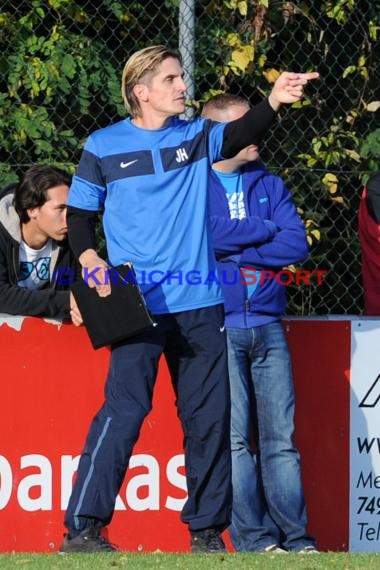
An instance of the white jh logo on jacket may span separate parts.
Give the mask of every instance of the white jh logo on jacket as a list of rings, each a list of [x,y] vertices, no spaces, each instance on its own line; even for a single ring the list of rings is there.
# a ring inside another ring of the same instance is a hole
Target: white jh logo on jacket
[[[183,148],[181,148],[176,151],[176,162],[180,163],[185,161],[188,160],[188,156],[185,149]]]

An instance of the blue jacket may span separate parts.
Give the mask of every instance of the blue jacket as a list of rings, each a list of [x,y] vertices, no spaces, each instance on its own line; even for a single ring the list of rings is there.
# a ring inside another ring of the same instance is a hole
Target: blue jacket
[[[225,191],[216,175],[212,172],[209,181],[209,200],[211,229],[214,248],[218,262],[219,278],[221,282],[224,299],[227,327],[248,328],[280,320],[286,308],[286,287],[274,278],[263,280],[263,270],[271,270],[276,274],[288,265],[302,261],[308,256],[308,247],[304,226],[297,212],[290,193],[280,178],[269,173],[261,162],[256,161],[241,169],[245,209],[247,217],[241,220],[231,219]],[[250,288],[252,294],[247,299],[247,283],[254,283],[253,268],[262,274],[256,274],[256,283]],[[241,274],[242,268],[251,268]]]

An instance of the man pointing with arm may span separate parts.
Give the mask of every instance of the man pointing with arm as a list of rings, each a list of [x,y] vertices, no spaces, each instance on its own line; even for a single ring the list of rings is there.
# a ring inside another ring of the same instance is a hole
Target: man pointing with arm
[[[229,428],[230,406],[222,298],[219,284],[215,282],[195,286],[187,276],[195,270],[206,276],[217,269],[209,235],[207,201],[207,176],[212,163],[220,158],[232,156],[251,141],[259,141],[272,123],[280,104],[295,102],[302,96],[304,85],[319,74],[283,74],[276,84],[268,100],[262,102],[243,119],[227,125],[200,119],[185,121],[176,117],[185,111],[185,86],[181,57],[177,52],[162,46],[152,46],[136,52],[125,64],[122,79],[122,92],[130,117],[92,134],[87,141],[69,196],[69,236],[71,247],[88,274],[97,267],[97,282],[91,283],[102,297],[110,293],[104,274],[107,266],[132,261],[149,309],[158,326],[112,347],[105,401],[90,427],[65,519],[68,532],[61,547],[62,552],[114,551],[114,547],[101,535],[101,529],[110,523],[118,493],[143,421],[150,410],[159,361],[164,353],[170,371],[179,416],[183,430],[188,499],[181,514],[181,520],[189,526],[192,552],[218,552],[226,550],[220,534],[231,522],[231,469]],[[97,256],[94,230],[98,212],[102,212],[108,257],[107,263]],[[142,279],[148,274],[161,275],[160,279]]]

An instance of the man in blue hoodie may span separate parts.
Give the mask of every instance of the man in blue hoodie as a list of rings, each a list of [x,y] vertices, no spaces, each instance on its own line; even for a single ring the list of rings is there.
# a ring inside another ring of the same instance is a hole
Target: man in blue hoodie
[[[316,553],[315,539],[306,533],[307,517],[301,478],[299,453],[294,444],[294,391],[290,356],[281,320],[286,304],[285,287],[277,276],[284,266],[304,260],[308,253],[305,231],[289,192],[280,178],[269,173],[260,161],[257,146],[251,145],[242,150],[233,158],[215,163],[209,178],[209,198],[212,235],[224,297],[232,407],[231,425],[233,502],[232,523],[230,527],[231,539],[236,550],[282,553],[289,551],[304,553]],[[249,109],[248,101],[234,95],[222,94],[212,98],[204,106],[202,116],[218,122],[228,122],[243,116]]]

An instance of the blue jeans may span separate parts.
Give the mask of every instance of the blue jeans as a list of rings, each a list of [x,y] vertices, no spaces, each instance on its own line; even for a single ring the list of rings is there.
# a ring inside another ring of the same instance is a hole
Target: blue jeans
[[[306,533],[307,519],[300,469],[300,457],[293,440],[295,403],[290,355],[281,321],[246,329],[227,328],[228,352],[232,407],[231,426],[233,500],[232,523],[229,530],[235,550],[259,551],[272,544],[279,544],[288,550],[297,551],[309,545],[315,545],[314,539]]]

